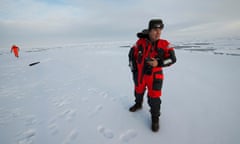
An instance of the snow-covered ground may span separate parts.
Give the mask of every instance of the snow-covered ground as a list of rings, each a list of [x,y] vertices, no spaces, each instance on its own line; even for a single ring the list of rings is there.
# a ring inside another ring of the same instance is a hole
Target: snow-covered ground
[[[149,108],[145,98],[143,110],[131,114],[127,109],[134,103],[132,78],[128,66],[128,52],[130,43],[126,42],[94,43],[86,43],[59,47],[39,48],[21,48],[20,58],[16,58],[6,49],[0,49],[0,144],[123,144],[145,144],[149,143],[176,144],[240,144],[240,122],[240,85],[240,55],[240,40],[235,38],[234,42],[228,39],[224,41],[190,42],[176,43],[177,63],[171,67],[164,69],[165,79],[163,87],[162,106],[160,121],[161,127],[159,132],[153,133],[150,128],[150,117]],[[37,61],[41,63],[30,67],[29,64]],[[213,49],[211,50],[192,50],[199,49]]]

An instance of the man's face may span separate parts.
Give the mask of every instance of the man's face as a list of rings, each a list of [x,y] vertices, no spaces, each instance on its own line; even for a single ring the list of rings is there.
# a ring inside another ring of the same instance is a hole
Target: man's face
[[[156,40],[160,39],[161,31],[163,31],[159,28],[154,28],[150,30],[149,35],[150,40],[153,42],[158,41]]]

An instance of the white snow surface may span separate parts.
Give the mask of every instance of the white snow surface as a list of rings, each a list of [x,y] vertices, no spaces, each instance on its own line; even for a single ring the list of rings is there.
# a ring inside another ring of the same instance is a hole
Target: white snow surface
[[[9,51],[9,49],[0,49],[0,144],[155,144],[159,143],[164,144],[236,144],[240,143],[240,139],[239,135],[240,131],[240,89],[239,85],[240,81],[240,57],[237,55],[217,55],[213,53],[205,52],[197,52],[179,49],[176,49],[177,60],[176,64],[164,69],[165,77],[163,87],[162,103],[159,132],[153,133],[150,128],[151,122],[148,103],[145,95],[143,109],[134,113],[128,111],[129,107],[134,103],[133,88],[131,73],[128,67],[128,58],[127,56],[130,44],[126,42],[106,42],[104,43],[86,43],[59,47],[39,48],[21,48],[20,57],[16,59]],[[39,61],[40,63],[30,67],[28,64]],[[215,43],[216,48],[212,45],[216,50],[221,43]],[[236,47],[235,51],[239,51],[239,47]],[[227,44],[224,50],[228,51]],[[229,42],[226,39],[225,44]],[[239,46],[235,42],[234,45]]]

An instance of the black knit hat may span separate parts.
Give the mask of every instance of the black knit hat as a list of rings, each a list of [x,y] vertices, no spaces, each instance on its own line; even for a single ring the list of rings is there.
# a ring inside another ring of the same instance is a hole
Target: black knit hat
[[[158,28],[163,29],[164,27],[164,25],[161,19],[153,19],[149,21],[149,25],[148,29],[150,30],[154,28]]]

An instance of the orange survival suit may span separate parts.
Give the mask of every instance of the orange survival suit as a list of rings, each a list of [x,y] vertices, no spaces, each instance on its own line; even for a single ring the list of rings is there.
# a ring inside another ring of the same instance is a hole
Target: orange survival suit
[[[143,33],[138,33],[138,38],[139,38],[136,43],[130,50],[128,54],[129,60],[129,66],[132,72],[133,76],[134,85],[135,85],[134,89],[135,95],[134,93],[136,105],[141,107],[141,105],[143,101],[143,97],[147,87],[148,91],[148,102],[151,108],[150,111],[152,115],[152,117],[156,117],[160,116],[160,110],[161,100],[160,98],[162,94],[162,85],[164,77],[162,69],[164,67],[170,66],[176,62],[176,58],[175,54],[174,49],[167,40],[160,39],[153,43],[149,40],[148,35]],[[147,61],[151,60],[151,58],[153,58],[157,59],[158,63],[157,67],[153,67],[149,65],[148,65]],[[131,107],[130,110],[131,112]]]
[[[15,57],[19,58],[17,57],[19,57],[19,52],[18,54],[19,50],[19,47],[15,45],[13,45],[11,49],[11,53],[14,52]]]
[[[162,82],[164,77],[163,75],[162,68],[163,67],[169,66],[176,62],[175,51],[174,53],[174,48],[170,46],[169,42],[166,40],[160,39],[156,42],[155,43],[151,43],[147,38],[140,38],[136,43],[136,45],[131,48],[129,54],[129,60],[131,64],[131,68],[133,73],[133,78],[135,86],[135,93],[140,94],[141,94],[145,92],[146,86],[148,89],[148,96],[154,98],[159,98],[162,94],[161,90],[162,86]],[[152,56],[158,60],[158,66],[156,67],[152,67],[145,62],[149,60]]]

